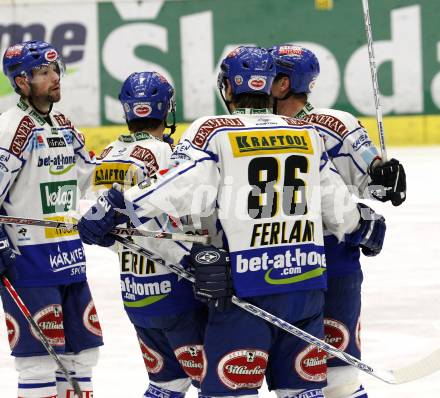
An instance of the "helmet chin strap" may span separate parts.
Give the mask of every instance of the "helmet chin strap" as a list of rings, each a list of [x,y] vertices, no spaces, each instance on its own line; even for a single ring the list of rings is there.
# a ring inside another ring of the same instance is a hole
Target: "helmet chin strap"
[[[231,113],[232,115],[231,107],[230,109],[230,104],[233,102],[231,101],[226,100],[226,99],[222,91],[223,90],[220,90],[220,94],[225,105],[230,115]]]
[[[165,128],[171,129],[169,134],[164,134],[163,137],[164,137],[163,140],[168,143],[173,144],[174,140],[170,137],[175,133],[176,129],[176,121],[175,110],[174,108],[170,111],[172,115],[172,123],[170,126],[165,118],[164,123]]]
[[[225,104],[227,108],[229,113],[232,114],[233,112],[231,109],[230,104],[232,104],[232,101],[225,101]]]
[[[228,101],[225,97],[223,91],[225,88],[225,76],[220,74],[218,78],[217,85],[220,95],[230,115],[232,112],[230,106],[232,102],[233,101]]]

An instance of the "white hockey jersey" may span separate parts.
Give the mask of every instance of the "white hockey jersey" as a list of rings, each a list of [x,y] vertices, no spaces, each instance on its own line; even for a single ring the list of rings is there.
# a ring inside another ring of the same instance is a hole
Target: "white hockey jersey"
[[[191,283],[170,272],[167,268],[125,248],[117,243],[120,263],[121,293],[125,309],[131,317],[164,316],[170,314],[176,314],[201,304],[194,299]],[[96,195],[117,183],[125,190],[140,183],[156,178],[156,173],[169,165],[172,149],[170,145],[145,132],[138,132],[133,134],[122,135],[115,141],[108,145],[97,159],[98,163],[93,175],[93,183],[92,188]],[[159,255],[166,260],[173,263],[178,263],[183,256],[189,253],[189,248],[182,243],[134,236],[133,241],[139,245]],[[139,219],[137,225],[142,224],[140,228],[160,232],[173,228],[166,214],[161,214],[150,220]]]
[[[314,108],[308,102],[301,112],[294,117],[303,119],[314,124],[317,129],[322,135],[324,140],[325,148],[336,169],[353,194],[360,198],[369,197],[367,189],[367,186],[370,181],[367,171],[369,166],[373,160],[380,157],[378,152],[367,132],[358,119],[348,112],[338,110],[323,108]]]
[[[19,217],[62,221],[69,214],[78,210],[80,196],[89,184],[91,172],[94,168],[94,161],[84,147],[84,138],[61,112],[52,111],[47,121],[24,101],[20,100],[17,105],[0,115],[0,201],[2,214]],[[85,254],[78,232],[19,225],[5,227],[8,235],[17,253],[16,262],[17,279],[15,286],[46,286],[64,284],[86,280]]]
[[[342,178],[354,195],[360,198],[366,198],[370,196],[368,192],[368,185],[371,181],[367,171],[373,160],[381,157],[366,131],[357,118],[347,112],[324,108],[315,108],[307,102],[303,109],[295,116],[313,123],[323,137],[325,148],[337,172]],[[327,271],[329,275],[341,276],[354,271],[360,269],[360,251],[358,247],[341,242],[329,232],[325,230],[325,244],[328,263]]]
[[[320,288],[326,285],[323,273],[326,267],[322,229],[322,220],[338,238],[354,230],[359,223],[359,214],[345,185],[338,175],[330,171],[331,164],[328,160],[321,138],[315,128],[305,122],[289,118],[284,118],[259,110],[239,110],[233,115],[200,118],[193,123],[184,134],[172,157],[176,161],[176,165],[149,187],[136,186],[126,192],[125,197],[139,207],[136,212],[140,216],[154,217],[164,212],[177,217],[190,214],[201,214],[215,219],[219,229],[223,230],[225,239],[224,245],[230,251],[235,292],[242,297],[274,294],[297,290]]]

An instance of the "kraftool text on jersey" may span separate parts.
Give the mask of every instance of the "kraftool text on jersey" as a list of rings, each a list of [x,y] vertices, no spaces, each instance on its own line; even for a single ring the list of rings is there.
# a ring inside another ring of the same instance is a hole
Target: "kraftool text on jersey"
[[[95,171],[94,178],[94,184],[97,185],[110,184],[114,182],[122,183],[136,183],[135,172],[134,170],[130,170],[129,166],[118,166],[113,168],[104,164],[97,167]],[[121,169],[120,167],[125,167]]]
[[[241,135],[235,137],[237,144],[240,149],[251,148],[253,149],[258,148],[271,147],[269,148],[278,147],[284,148],[287,146],[292,146],[295,148],[298,146],[308,149],[308,144],[305,140],[303,136],[299,136],[294,134],[289,135],[288,133],[285,134],[275,134],[264,137]]]

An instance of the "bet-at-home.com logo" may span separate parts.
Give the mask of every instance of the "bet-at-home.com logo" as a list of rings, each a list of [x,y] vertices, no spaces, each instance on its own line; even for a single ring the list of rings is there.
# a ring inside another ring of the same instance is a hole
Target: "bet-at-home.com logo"
[[[76,207],[77,185],[77,180],[70,180],[68,181],[64,181],[44,183],[40,184],[40,190],[43,214],[50,214],[62,212],[66,212]]]

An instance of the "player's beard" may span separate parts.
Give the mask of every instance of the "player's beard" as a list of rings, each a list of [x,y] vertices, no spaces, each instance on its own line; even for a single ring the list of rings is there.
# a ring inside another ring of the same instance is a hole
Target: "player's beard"
[[[46,96],[46,100],[51,103],[56,103],[60,101],[61,97],[60,87],[56,90],[50,89],[47,94]]]
[[[45,113],[41,108],[42,103],[50,109],[51,109],[53,103],[59,102],[61,98],[60,86],[58,84],[58,89],[49,88],[46,92],[42,93],[38,93],[34,86],[31,83],[31,92],[30,99],[34,107],[41,112]]]

